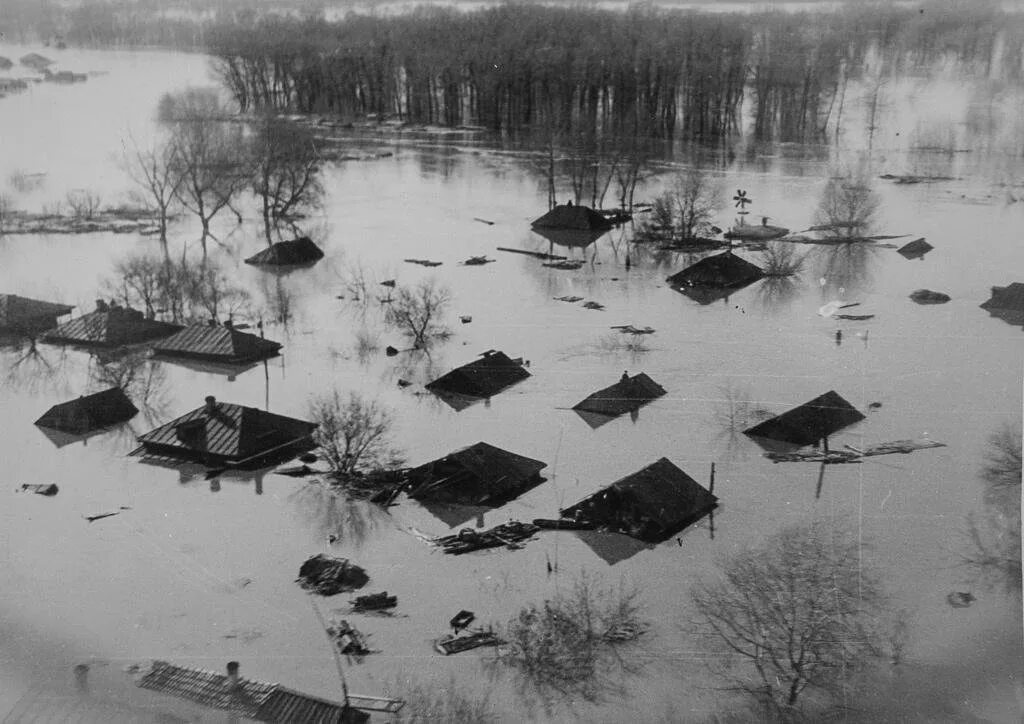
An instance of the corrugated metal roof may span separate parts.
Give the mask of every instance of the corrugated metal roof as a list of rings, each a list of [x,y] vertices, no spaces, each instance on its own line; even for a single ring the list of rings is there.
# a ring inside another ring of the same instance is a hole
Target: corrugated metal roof
[[[204,405],[137,438],[149,452],[166,453],[180,452],[186,456],[212,456],[235,462],[242,461],[295,441],[310,437],[317,424],[271,413],[255,408],[217,401],[210,410]]]
[[[426,390],[450,392],[475,397],[489,397],[530,376],[520,362],[515,362],[501,351],[490,351],[480,358],[453,370],[426,385]]]
[[[237,685],[232,688],[226,675],[203,670],[177,666],[161,661],[154,661],[149,670],[136,682],[139,687],[190,700],[201,705],[230,712],[257,721],[285,724],[357,724],[369,720],[369,715],[344,704],[304,694],[277,684],[254,681],[239,677]]]
[[[613,417],[638,409],[642,405],[666,394],[665,390],[644,373],[640,373],[631,377],[627,377],[612,385],[592,394],[573,407],[574,410]]]
[[[46,329],[55,326],[58,317],[71,313],[74,306],[32,299],[10,294],[1,294],[0,299],[0,329],[6,328],[19,329],[26,328],[34,330]]]
[[[53,406],[36,421],[36,425],[79,435],[126,421],[137,414],[138,410],[120,387],[114,387],[109,389]]]
[[[281,348],[282,344],[238,330],[218,325],[192,325],[154,345],[154,352],[158,354],[215,359],[240,363],[274,356]]]
[[[411,496],[415,498],[473,505],[491,505],[506,501],[526,488],[540,482],[539,473],[547,464],[542,462],[501,449],[483,442],[453,452],[444,457],[413,469],[409,473],[409,478],[413,485]]]
[[[134,309],[118,308],[88,313],[63,324],[44,336],[44,340],[51,342],[83,345],[112,346],[135,344],[167,336],[183,329],[179,325],[146,319],[142,313]]]

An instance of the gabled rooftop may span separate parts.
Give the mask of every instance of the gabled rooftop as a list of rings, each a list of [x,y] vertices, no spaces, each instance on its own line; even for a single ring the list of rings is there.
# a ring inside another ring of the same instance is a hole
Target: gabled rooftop
[[[572,408],[578,413],[593,427],[597,427],[620,415],[637,410],[643,405],[666,394],[666,390],[644,373],[640,373],[630,377],[624,372],[622,378],[617,382],[590,395]]]
[[[763,270],[754,264],[738,256],[730,250],[723,253],[707,256],[694,264],[667,278],[667,282],[674,287],[693,287],[738,288],[753,283],[764,276]]]
[[[289,457],[297,452],[312,448],[312,436],[317,424],[268,412],[255,408],[217,401],[213,396],[207,397],[204,405],[137,438],[142,445],[138,452],[206,463],[255,464],[272,456]]]
[[[42,331],[56,327],[58,318],[70,314],[74,307],[70,305],[37,300],[11,294],[1,294],[0,299],[0,330],[26,333]]]
[[[562,512],[562,516],[595,523],[611,531],[622,533],[647,542],[659,542],[680,531],[715,507],[717,498],[665,457],[609,485]]]
[[[778,416],[765,421],[744,431],[746,435],[802,446],[815,444],[836,432],[863,419],[864,415],[833,390]]]
[[[513,360],[501,351],[490,350],[484,353],[477,359],[453,370],[426,385],[425,388],[437,393],[450,393],[479,398],[487,398],[530,376],[520,361]]]
[[[226,711],[253,721],[281,724],[354,724],[368,721],[370,715],[349,705],[295,691],[276,683],[266,683],[238,677],[236,669],[234,674],[220,674],[204,670],[178,666],[162,661],[154,661],[136,682],[139,687],[188,700],[206,707]]]
[[[1015,282],[1003,287],[995,286],[991,287],[991,298],[979,306],[987,310],[990,314],[1014,325],[1024,325],[1024,283]]]
[[[324,252],[308,237],[303,236],[293,240],[276,242],[267,248],[246,259],[245,263],[256,265],[275,265],[286,266],[308,264],[315,262],[324,257]]]
[[[925,238],[921,237],[906,244],[897,249],[897,252],[908,259],[921,259],[926,254],[934,248],[934,247],[925,240]]]
[[[138,413],[138,409],[118,386],[109,389],[55,405],[35,421],[36,425],[76,435],[82,435],[129,420]]]
[[[606,230],[612,228],[612,224],[601,214],[586,206],[575,205],[571,203],[563,205],[558,205],[531,223],[533,227],[538,228],[572,229],[581,230]]]
[[[140,311],[128,308],[108,306],[102,303],[95,311],[81,316],[62,324],[44,336],[44,340],[52,343],[91,346],[114,347],[141,343],[168,336],[182,329],[181,325],[168,323],[146,318]]]
[[[542,482],[540,474],[546,463],[513,453],[483,442],[479,442],[413,469],[408,474],[411,498],[466,505],[498,506]]]
[[[283,346],[279,343],[239,330],[227,325],[192,325],[154,345],[154,352],[159,355],[182,357],[239,364],[267,358],[276,355]]]

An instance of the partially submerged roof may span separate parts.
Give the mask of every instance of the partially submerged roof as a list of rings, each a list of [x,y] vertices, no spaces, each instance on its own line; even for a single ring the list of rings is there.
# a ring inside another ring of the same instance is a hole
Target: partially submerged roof
[[[124,422],[132,418],[139,411],[119,386],[62,403],[53,406],[34,423],[39,426],[58,430],[76,435],[81,435]]]
[[[268,412],[255,408],[217,401],[214,397],[207,397],[204,405],[139,437],[143,452],[205,462],[250,463],[280,452],[282,456],[312,447],[312,436],[317,424]]]
[[[226,326],[216,325],[196,325],[188,327],[154,345],[154,352],[160,355],[177,356],[239,364],[267,358],[276,355],[283,346],[279,343]]]
[[[630,377],[625,372],[619,381],[590,395],[572,408],[579,413],[590,413],[601,417],[595,419],[585,416],[583,417],[594,428],[615,417],[638,409],[643,405],[666,394],[666,390],[644,373],[640,373]]]
[[[66,322],[44,336],[44,340],[49,342],[87,346],[106,346],[113,347],[140,343],[168,336],[182,329],[181,325],[168,323],[146,318],[141,312],[133,309],[117,307],[113,308],[99,309]]]
[[[444,392],[480,398],[489,397],[530,376],[520,361],[513,360],[501,351],[491,350],[482,354],[480,358],[453,370],[426,385],[426,389],[439,393]]]
[[[44,69],[53,64],[53,61],[37,53],[33,52],[20,57],[19,62],[23,65],[38,70]]]
[[[926,241],[923,236],[910,242],[897,249],[897,252],[908,259],[916,259],[923,258],[925,254],[932,250],[934,247]]]
[[[717,498],[665,457],[660,459],[646,467],[613,483],[562,512],[562,516],[595,523],[612,531],[622,533],[647,542],[659,542],[678,532],[711,510],[717,504]]]
[[[1024,324],[1024,283],[1015,282],[1003,287],[995,286],[991,287],[991,298],[979,306],[987,310],[992,315],[1000,318],[1014,325]]]
[[[607,232],[607,228],[584,229],[540,227],[534,226],[531,230],[554,244],[574,248],[584,248],[593,243]]]
[[[255,681],[239,677],[233,686],[227,674],[178,666],[162,661],[154,661],[137,682],[138,687],[189,700],[204,706],[230,712],[250,720],[283,724],[346,724],[369,721],[369,714],[342,703],[308,695],[289,689],[278,684]]]
[[[764,273],[761,268],[729,251],[722,253],[708,256],[683,270],[667,278],[667,282],[674,287],[694,287],[735,288],[745,286],[763,277]]]
[[[310,264],[324,257],[324,252],[309,237],[303,236],[293,240],[276,242],[269,247],[246,259],[246,263],[254,265],[291,265]]]
[[[13,61],[6,57],[0,55],[0,70],[6,70],[10,69],[13,65]]]
[[[539,474],[546,464],[542,462],[501,449],[483,442],[479,442],[413,469],[407,475],[411,485],[410,496],[414,498],[466,505],[498,506],[543,481]]]
[[[536,228],[574,229],[581,230],[606,230],[612,228],[612,224],[601,214],[586,206],[573,205],[569,203],[564,205],[557,205],[547,213],[532,222],[532,226]]]
[[[11,294],[1,294],[0,299],[0,330],[23,332],[34,332],[43,331],[57,326],[57,319],[62,316],[70,314],[74,307],[70,305],[37,300]]]
[[[802,446],[814,444],[838,431],[863,419],[864,415],[833,390],[810,401],[744,431],[748,435]]]

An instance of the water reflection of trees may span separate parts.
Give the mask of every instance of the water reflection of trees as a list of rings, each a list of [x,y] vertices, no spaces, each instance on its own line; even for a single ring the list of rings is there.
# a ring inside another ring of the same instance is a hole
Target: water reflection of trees
[[[800,277],[767,277],[755,289],[756,298],[764,309],[770,312],[776,312],[789,305],[798,295],[803,286]]]
[[[6,371],[4,378],[4,386],[33,394],[45,391],[63,391],[67,389],[66,365],[68,360],[67,348],[61,347],[40,347],[34,337],[23,337],[14,341],[10,347],[3,348],[3,358]]]
[[[869,290],[872,282],[879,249],[876,245],[866,242],[849,242],[815,246],[811,252],[810,257],[817,277],[821,283],[823,299],[841,298],[846,295]]]
[[[142,413],[145,421],[150,424],[155,424],[165,417],[171,401],[168,387],[166,370],[161,363],[150,359],[146,351],[134,351],[122,354],[97,354],[92,357],[90,363],[90,383],[97,391],[116,387],[120,388]]]
[[[337,490],[318,480],[308,482],[289,495],[288,499],[294,506],[299,515],[304,518],[318,536],[324,539],[333,539],[343,543],[349,543],[360,547],[387,516],[386,512],[376,504],[352,498],[342,491]]]
[[[875,224],[880,199],[863,171],[846,177],[832,177],[827,182],[815,213],[815,225],[827,238],[840,239],[868,236]]]
[[[1021,482],[1022,468],[1021,445],[1022,438],[1021,423],[1005,423],[989,437],[980,477],[984,487],[983,499],[985,507],[981,514],[970,514],[967,519],[969,546],[965,558],[978,580],[989,585],[998,585],[1008,592],[1020,594],[1022,585],[1021,558]]]

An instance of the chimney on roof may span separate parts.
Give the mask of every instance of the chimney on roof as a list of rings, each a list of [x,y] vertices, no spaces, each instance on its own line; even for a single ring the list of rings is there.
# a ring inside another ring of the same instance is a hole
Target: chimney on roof
[[[217,408],[216,398],[211,395],[205,397],[205,413],[212,414],[216,412]]]
[[[230,330],[233,329],[233,320],[229,317],[224,323],[223,325],[225,328]]]
[[[107,311],[108,307],[107,303],[102,299],[96,299],[96,311],[103,312]]]
[[[239,663],[236,661],[231,661],[227,663],[226,669],[227,675],[226,687],[228,691],[235,691],[240,688],[239,675]]]

